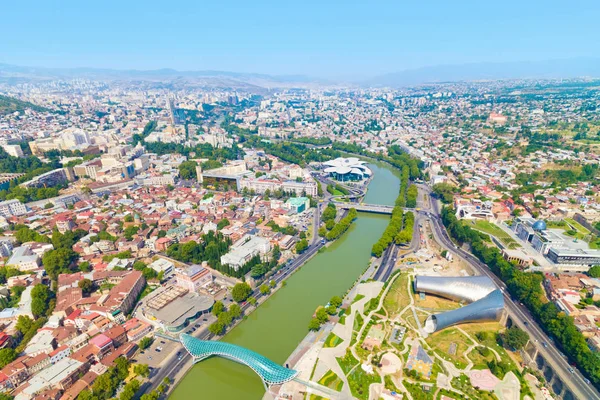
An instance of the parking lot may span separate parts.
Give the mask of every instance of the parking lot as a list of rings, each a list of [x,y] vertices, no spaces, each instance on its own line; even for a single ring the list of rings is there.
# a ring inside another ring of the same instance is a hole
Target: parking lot
[[[135,358],[139,363],[146,364],[152,368],[156,368],[172,353],[178,349],[181,350],[179,343],[156,336],[152,345],[142,352],[139,352]],[[187,333],[196,337],[200,330],[206,328],[211,324],[216,321],[216,317],[212,314],[202,315],[202,316],[188,325],[181,333]]]
[[[152,345],[142,352],[140,352],[136,355],[135,360],[139,363],[146,364],[150,367],[155,368],[159,367],[162,361],[172,352],[179,346],[178,343],[165,339],[158,337],[156,337]]]

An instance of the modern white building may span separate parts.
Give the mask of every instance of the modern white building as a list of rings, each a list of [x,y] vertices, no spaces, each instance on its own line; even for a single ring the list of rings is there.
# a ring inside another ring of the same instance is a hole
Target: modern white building
[[[33,270],[39,268],[40,263],[40,259],[38,255],[33,252],[28,246],[20,246],[13,249],[12,255],[9,259],[6,264],[8,266],[12,266],[22,271],[26,271]]]
[[[229,252],[221,257],[221,264],[230,266],[236,270],[243,266],[246,263],[254,256],[259,255],[263,258],[271,251],[271,246],[270,241],[262,237],[246,235],[232,246]]]
[[[165,277],[167,277],[171,275],[174,271],[174,265],[172,262],[162,258],[159,258],[153,262],[148,266],[153,269],[158,273],[163,272]]]
[[[18,216],[23,215],[27,213],[27,207],[17,199],[13,199],[11,200],[7,200],[0,203],[0,215],[6,218],[13,216]]]
[[[345,158],[340,157],[333,160],[330,160],[323,163],[324,172],[334,179],[341,181],[359,181],[370,177],[372,174],[371,170],[366,166],[366,162],[355,157]]]

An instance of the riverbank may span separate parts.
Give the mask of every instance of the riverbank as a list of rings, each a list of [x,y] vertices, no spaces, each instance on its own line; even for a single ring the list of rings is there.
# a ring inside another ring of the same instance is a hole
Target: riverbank
[[[351,287],[369,264],[372,243],[379,237],[387,225],[389,217],[371,214],[360,214],[358,218],[345,234],[308,262],[287,280],[287,285],[278,291],[222,339],[258,352],[282,365],[306,335],[308,324],[316,307],[324,304],[334,295],[342,295]],[[200,393],[207,398],[238,399],[260,399],[264,393],[264,388],[258,376],[249,368],[222,358],[212,358],[195,365],[175,389],[171,396],[174,400],[196,397]],[[373,168],[374,176],[365,201],[378,204],[393,204],[399,189],[399,178],[389,167],[374,163]]]

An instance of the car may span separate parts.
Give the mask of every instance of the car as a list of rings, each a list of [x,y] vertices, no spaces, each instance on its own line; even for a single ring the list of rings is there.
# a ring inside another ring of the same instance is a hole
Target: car
[[[204,320],[206,323],[207,319],[208,318],[203,318],[203,322]]]
[[[586,378],[584,378],[584,382],[587,384],[590,384],[590,380]]]
[[[164,343],[166,342],[161,340],[160,343],[162,344],[166,344]]]
[[[196,328],[192,328],[192,331],[195,332],[196,330]]]
[[[201,325],[199,324],[195,324],[194,327],[199,328],[200,328]]]
[[[549,347],[547,346],[549,345],[545,342],[542,343],[545,348]]]
[[[574,372],[575,372],[573,368],[569,368],[569,372],[572,374],[574,374]]]

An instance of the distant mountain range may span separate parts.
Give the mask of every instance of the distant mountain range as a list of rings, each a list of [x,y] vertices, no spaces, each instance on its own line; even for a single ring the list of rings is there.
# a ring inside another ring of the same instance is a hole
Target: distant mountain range
[[[82,78],[113,81],[138,81],[161,82],[180,82],[185,81],[207,86],[241,88],[241,89],[281,87],[306,86],[313,84],[326,84],[326,81],[301,75],[273,75],[254,73],[245,73],[207,70],[199,71],[179,71],[174,69],[140,70],[123,70],[86,67],[76,68],[52,68],[19,66],[7,64],[0,64],[0,79],[18,81],[25,79],[47,80],[54,79],[63,79]]]
[[[93,68],[54,68],[17,66],[8,64],[0,64],[0,81],[15,82],[33,79],[41,80],[83,78],[112,81],[139,81],[176,83],[181,85],[190,84],[211,87],[218,87],[260,91],[270,88],[286,88],[296,87],[303,88],[344,85],[368,87],[373,86],[398,87],[430,83],[527,78],[553,78],[600,77],[600,58],[576,58],[569,59],[529,62],[476,63],[457,65],[445,65],[424,67],[391,73],[356,82],[339,82],[301,75],[276,75],[207,70],[199,71],[180,71],[172,69],[142,70],[124,70]]]
[[[579,58],[577,59],[567,59],[531,62],[476,63],[457,65],[443,65],[418,68],[382,75],[362,82],[363,85],[372,86],[385,86],[394,87],[428,83],[486,80],[540,78],[550,79],[557,78],[600,77],[600,58]]]

